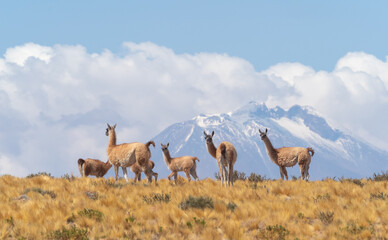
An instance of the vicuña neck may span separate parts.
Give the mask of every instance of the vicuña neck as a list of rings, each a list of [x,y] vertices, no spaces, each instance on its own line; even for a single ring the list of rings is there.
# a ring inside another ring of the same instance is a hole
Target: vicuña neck
[[[277,157],[277,152],[275,148],[273,146],[268,137],[265,137],[263,140],[265,144],[267,152],[272,160],[275,160]]]
[[[209,153],[212,157],[216,158],[216,148],[213,143],[212,141],[211,143],[207,143],[207,148]]]
[[[109,172],[109,170],[112,166],[109,161],[109,159],[104,165],[105,174],[108,170]]]
[[[116,134],[114,130],[112,131],[110,131],[109,138],[109,142],[108,146],[115,146],[116,144]]]
[[[164,159],[167,164],[170,164],[171,162],[171,157],[169,151],[163,151]]]

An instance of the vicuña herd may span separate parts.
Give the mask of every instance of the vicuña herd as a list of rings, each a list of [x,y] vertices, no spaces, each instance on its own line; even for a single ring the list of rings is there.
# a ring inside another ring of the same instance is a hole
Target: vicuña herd
[[[99,160],[89,158],[85,159],[79,158],[78,165],[81,176],[90,176],[103,177],[113,165],[115,173],[115,179],[117,182],[119,167],[121,167],[126,180],[128,183],[127,170],[128,166],[135,174],[134,182],[140,181],[142,171],[146,175],[148,182],[152,183],[152,176],[157,183],[158,174],[153,171],[155,164],[151,159],[150,145],[156,146],[152,140],[144,144],[137,142],[116,144],[116,124],[112,126],[107,124],[106,134],[109,138],[107,149],[107,153],[108,161],[105,163]],[[286,167],[291,167],[298,163],[301,174],[301,179],[305,180],[309,180],[309,166],[311,162],[311,158],[314,154],[314,150],[310,147],[306,148],[300,147],[290,147],[274,148],[267,135],[268,129],[263,132],[259,130],[260,136],[264,143],[270,160],[279,166],[281,178],[288,180],[288,176]],[[216,159],[219,168],[221,180],[221,186],[233,185],[233,175],[234,165],[237,159],[237,152],[233,144],[227,141],[221,142],[217,148],[213,142],[214,130],[210,135],[204,131],[205,140],[208,152],[212,157]],[[188,181],[192,181],[190,175],[198,182],[197,169],[196,161],[200,161],[197,157],[191,156],[171,157],[168,147],[169,143],[165,145],[161,143],[161,147],[165,163],[171,172],[168,177],[169,181],[173,176],[176,184],[177,180],[177,173],[183,171],[186,175]]]

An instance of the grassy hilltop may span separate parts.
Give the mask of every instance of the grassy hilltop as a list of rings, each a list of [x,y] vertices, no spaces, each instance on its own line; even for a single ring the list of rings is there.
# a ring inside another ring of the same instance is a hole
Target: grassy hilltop
[[[127,183],[123,180],[116,182],[112,179],[78,178],[71,177],[53,178],[43,175],[27,178],[19,178],[7,175],[0,177],[0,239],[13,239],[386,239],[388,235],[388,180],[378,181],[377,176],[373,179],[344,179],[337,181],[330,179],[321,181],[305,182],[300,180],[288,181],[255,179],[257,180],[236,181],[234,188],[222,188],[220,182],[209,179],[189,183],[180,178],[177,186],[164,179],[158,182],[158,186],[148,185],[145,181],[135,184]]]

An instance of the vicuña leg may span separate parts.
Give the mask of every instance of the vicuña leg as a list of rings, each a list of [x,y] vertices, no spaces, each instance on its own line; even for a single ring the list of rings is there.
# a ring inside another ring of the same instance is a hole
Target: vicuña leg
[[[184,171],[189,182],[191,181],[190,173],[190,169],[186,168],[185,170],[184,168]]]
[[[176,183],[177,185],[177,181],[178,175],[177,177],[177,172],[174,172],[175,185]]]
[[[231,164],[229,164],[229,179],[228,183],[229,187],[231,183],[232,187],[234,182],[233,177],[233,165]]]
[[[288,176],[287,171],[285,166],[281,166],[281,171],[286,178],[286,180],[288,180]],[[282,175],[282,179],[285,179],[283,177]]]
[[[174,176],[174,172],[171,172],[168,176],[168,180],[171,180],[171,177]]]
[[[119,166],[118,165],[114,165],[115,177],[116,182],[118,180],[118,176]]]
[[[197,182],[199,179],[196,172],[196,168],[193,166],[190,171],[190,173]]]
[[[301,164],[299,165],[301,174],[301,179],[304,180],[305,179],[306,167],[304,164]]]
[[[124,177],[126,181],[127,182],[128,182],[127,171],[126,167],[122,167],[122,172],[123,170]],[[136,179],[135,180],[136,182]]]

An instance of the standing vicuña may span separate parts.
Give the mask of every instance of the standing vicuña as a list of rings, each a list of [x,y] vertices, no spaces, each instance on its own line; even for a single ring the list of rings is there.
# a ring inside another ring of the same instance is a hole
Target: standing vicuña
[[[172,171],[169,175],[168,177],[169,181],[173,175],[176,183],[177,183],[177,173],[181,171],[184,171],[188,179],[188,181],[191,181],[190,174],[197,180],[199,180],[196,171],[196,164],[195,160],[199,161],[200,160],[196,157],[190,156],[185,156],[173,158],[171,158],[168,148],[169,147],[169,143],[165,145],[161,143],[161,145],[164,157],[165,162],[169,170]]]
[[[109,136],[109,141],[107,149],[107,153],[109,161],[113,164],[115,172],[115,178],[117,181],[118,175],[118,170],[121,165],[123,172],[126,181],[128,182],[127,174],[127,170],[126,168],[131,166],[136,163],[140,167],[142,171],[146,170],[149,160],[151,156],[151,153],[149,149],[145,144],[136,142],[134,143],[125,143],[117,145],[116,142],[116,133],[115,131],[116,123],[113,127],[107,124],[108,128],[106,130],[106,135]]]
[[[205,138],[208,151],[212,157],[213,156],[216,159],[219,167],[221,179],[221,185],[222,187],[224,180],[225,182],[225,188],[227,180],[230,187],[230,183],[233,187],[233,168],[235,163],[237,159],[237,153],[233,145],[229,142],[225,141],[223,142],[216,148],[213,142],[212,137],[214,136],[214,132],[213,130],[211,135],[206,134],[205,130],[204,132]],[[228,170],[226,169],[228,166]]]
[[[103,177],[112,166],[112,165],[109,161],[109,160],[105,163],[101,161],[96,159],[92,159],[88,158],[84,160],[85,159],[80,158],[79,160],[78,158],[78,165],[81,176],[81,177],[90,175],[98,177]]]
[[[288,181],[288,176],[287,172],[286,167],[292,167],[298,163],[300,168],[301,174],[301,178],[308,180],[309,178],[309,166],[311,161],[311,157],[314,155],[314,151],[311,147],[306,148],[300,147],[284,147],[275,149],[267,136],[268,128],[263,132],[259,129],[261,139],[264,141],[269,158],[277,165],[279,166],[280,170],[281,178],[284,179],[284,174]]]
[[[149,160],[146,168],[144,171],[144,172],[147,177],[149,183],[153,182],[152,181],[152,177],[153,175],[155,179],[155,183],[157,182],[158,174],[158,173],[153,172],[152,169],[154,168],[155,164],[152,160]],[[136,178],[139,182],[141,179],[141,172],[143,172],[143,169],[136,163],[130,167],[131,171],[135,173],[135,180],[136,182]],[[152,141],[150,141],[145,144],[149,149],[149,146],[152,144],[155,148],[155,143]]]

